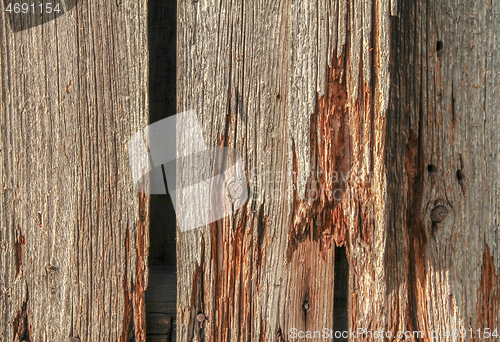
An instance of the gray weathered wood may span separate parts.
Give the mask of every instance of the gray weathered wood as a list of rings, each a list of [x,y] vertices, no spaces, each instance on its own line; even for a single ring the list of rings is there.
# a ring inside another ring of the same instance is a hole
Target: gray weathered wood
[[[484,328],[497,329],[500,311],[498,294],[499,287],[498,278],[500,262],[499,237],[500,208],[498,201],[500,186],[500,120],[498,113],[500,107],[499,88],[499,16],[500,6],[499,2],[449,1],[427,2],[419,1],[413,4],[404,2],[399,3],[399,16],[394,21],[391,60],[392,88],[386,135],[386,150],[391,153],[385,160],[388,169],[389,219],[385,252],[387,256],[385,281],[392,298],[392,313],[398,312],[398,324],[412,330],[441,331],[439,340],[450,341],[457,339],[443,337],[443,332],[448,329],[474,329],[474,339],[468,334],[467,340],[485,340],[476,331]],[[446,208],[447,216],[439,222],[433,222],[433,211],[440,206]]]
[[[147,286],[148,210],[147,197],[138,195],[134,188],[128,163],[127,139],[139,129],[147,125],[147,82],[148,70],[146,1],[106,1],[82,0],[68,13],[42,25],[14,33],[10,29],[3,0],[0,4],[0,50],[1,68],[0,123],[1,216],[0,223],[0,341],[63,341],[70,336],[79,337],[82,342],[97,341],[144,341],[144,290]]]

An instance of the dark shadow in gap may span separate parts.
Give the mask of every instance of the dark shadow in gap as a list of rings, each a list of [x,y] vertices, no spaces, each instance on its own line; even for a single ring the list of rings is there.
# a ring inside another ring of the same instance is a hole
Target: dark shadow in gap
[[[335,269],[334,292],[334,332],[336,331],[341,333],[344,331],[348,331],[348,290],[349,268],[346,252],[346,247],[336,247],[335,252]],[[348,341],[348,338],[334,338],[334,341]]]
[[[149,283],[146,293],[146,341],[175,341],[176,291],[176,218],[172,202],[169,194],[163,195],[151,195],[150,204],[150,234],[149,265],[150,269],[149,278]],[[149,64],[149,96],[150,124],[176,114],[176,22],[177,16],[176,9],[177,1],[148,0],[148,24]],[[176,146],[164,146],[171,149]]]

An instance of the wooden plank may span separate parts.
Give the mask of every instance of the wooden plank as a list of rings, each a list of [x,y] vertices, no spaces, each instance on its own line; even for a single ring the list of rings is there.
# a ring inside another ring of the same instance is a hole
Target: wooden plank
[[[251,196],[246,206],[235,215],[200,229],[178,234],[178,340],[230,341],[289,340],[290,329],[315,330],[319,326],[334,326],[334,287],[324,285],[334,283],[335,246],[347,244],[347,227],[357,226],[360,217],[367,212],[383,212],[386,199],[383,154],[385,143],[383,132],[388,100],[388,59],[389,23],[387,10],[381,10],[388,2],[310,2],[304,1],[235,3],[205,2],[179,2],[178,43],[178,112],[195,109],[202,124],[208,146],[231,146],[240,151],[244,158]],[[365,197],[357,203],[346,194],[348,185],[355,191],[362,190]],[[372,185],[359,178],[373,171],[380,175]],[[337,176],[340,181],[317,178],[319,172]],[[209,318],[201,328],[196,319],[200,312]],[[375,227],[385,227],[385,218],[379,214]],[[311,199],[313,193],[325,190],[331,194]],[[357,247],[350,250],[356,257],[364,252]],[[336,200],[331,195],[335,190],[345,195]],[[351,168],[359,177],[350,176]],[[368,197],[368,188],[376,197]],[[360,239],[353,236],[353,245]]]
[[[168,267],[155,265],[150,267],[148,286],[145,297],[149,311],[150,302],[173,302],[175,307],[177,282],[176,271],[175,267],[167,266]]]
[[[401,294],[398,309],[410,330],[443,331],[462,328],[468,331],[467,340],[481,340],[476,330],[498,325],[500,310],[498,301],[485,286],[497,292],[499,284],[495,281],[500,260],[498,245],[500,238],[497,233],[500,208],[496,199],[500,186],[500,173],[498,155],[500,147],[499,120],[497,113],[500,103],[500,98],[496,95],[500,79],[494,70],[499,67],[498,50],[500,45],[498,20],[495,15],[500,9],[500,4],[491,2],[436,2],[429,6],[427,2],[420,1],[413,4],[398,2],[399,15],[395,24],[399,31],[393,44],[401,57],[400,62],[392,64],[390,73],[395,76],[391,114],[387,131],[392,133],[388,138],[393,155],[402,157],[388,160],[388,169],[398,180],[390,185],[389,191],[394,194],[390,212],[403,214],[394,215],[391,225],[394,229],[387,242],[387,250],[394,272],[387,272],[387,281],[392,292]],[[409,189],[403,195],[399,189]],[[436,219],[436,211],[443,213]]]
[[[146,285],[146,268],[148,237],[148,223],[147,196],[140,197],[135,190],[130,171],[127,147],[128,138],[148,123],[146,1],[116,1],[108,2],[85,0],[54,20],[15,33],[11,30],[6,16],[5,1],[0,2],[0,77],[1,83],[0,104],[0,150],[1,195],[0,242],[3,247],[0,262],[1,295],[0,304],[0,340],[63,341],[69,336],[79,337],[83,341],[144,341],[143,292]]]

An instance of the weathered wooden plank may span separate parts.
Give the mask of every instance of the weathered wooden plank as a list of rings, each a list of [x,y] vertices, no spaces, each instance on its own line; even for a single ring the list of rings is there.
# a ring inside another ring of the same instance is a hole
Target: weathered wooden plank
[[[243,341],[288,339],[290,328],[315,329],[319,326],[334,327],[334,286],[324,286],[322,279],[334,279],[335,243],[344,244],[346,240],[345,219],[338,200],[333,199],[333,191],[344,193],[351,166],[354,162],[358,174],[372,170],[374,154],[366,144],[383,124],[384,113],[376,106],[376,116],[360,109],[374,107],[372,94],[358,91],[363,86],[372,87],[387,104],[387,77],[378,80],[373,87],[370,80],[373,61],[371,57],[372,26],[362,23],[363,14],[369,24],[374,6],[329,2],[296,2],[287,3],[251,3],[179,2],[178,71],[178,113],[195,107],[203,126],[208,145],[236,147],[244,157],[252,196],[244,209],[234,216],[195,231],[179,233],[178,339],[217,341],[237,339]],[[319,171],[337,175],[340,181],[315,177]],[[200,329],[196,319],[200,311],[209,318]],[[331,193],[316,200],[310,196],[325,190]],[[350,214],[345,207],[349,221],[356,222],[358,214]],[[369,65],[361,67],[361,55]],[[378,149],[383,142],[379,134]],[[366,205],[373,212],[373,203]],[[351,163],[351,155],[358,159]],[[380,180],[376,187],[384,186]]]
[[[387,272],[386,281],[392,293],[396,293],[401,325],[408,330],[439,331],[439,339],[445,341],[456,340],[451,336],[444,336],[445,330],[462,329],[467,331],[467,340],[481,340],[476,330],[498,325],[499,307],[484,292],[485,279],[494,279],[498,270],[498,247],[498,228],[499,207],[495,198],[499,188],[498,154],[499,124],[496,112],[499,107],[498,96],[490,96],[490,91],[497,92],[499,81],[489,67],[498,64],[496,57],[498,46],[497,31],[494,15],[499,9],[498,4],[490,3],[440,1],[431,5],[425,2],[399,3],[399,15],[394,25],[391,58],[400,57],[400,62],[391,63],[391,73],[394,77],[389,114],[387,142],[392,155],[387,160],[388,171],[394,180],[390,183],[389,190],[393,197],[390,208],[392,216],[387,246],[388,264],[396,273]],[[499,288],[494,281],[488,287]]]
[[[137,196],[131,179],[126,142],[133,133],[147,124],[147,65],[146,2],[114,2],[80,1],[71,11],[45,24],[13,33],[7,21],[4,2],[0,4],[1,73],[1,202],[2,207],[0,238],[2,246],[1,261],[0,340],[62,341],[70,335],[86,341],[144,341],[143,291],[146,286],[146,264],[148,239],[147,198]]]

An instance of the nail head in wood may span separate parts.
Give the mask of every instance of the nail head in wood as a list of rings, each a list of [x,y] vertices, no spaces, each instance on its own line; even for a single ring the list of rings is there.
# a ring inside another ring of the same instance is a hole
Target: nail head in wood
[[[441,205],[432,209],[431,216],[431,221],[434,223],[439,223],[443,221],[448,215],[448,210],[446,206]]]
[[[206,316],[202,313],[199,313],[197,316],[197,318],[198,322],[202,323],[203,322],[206,320]]]
[[[305,311],[308,311],[310,309],[310,305],[308,301],[306,301],[303,303],[303,307]]]

